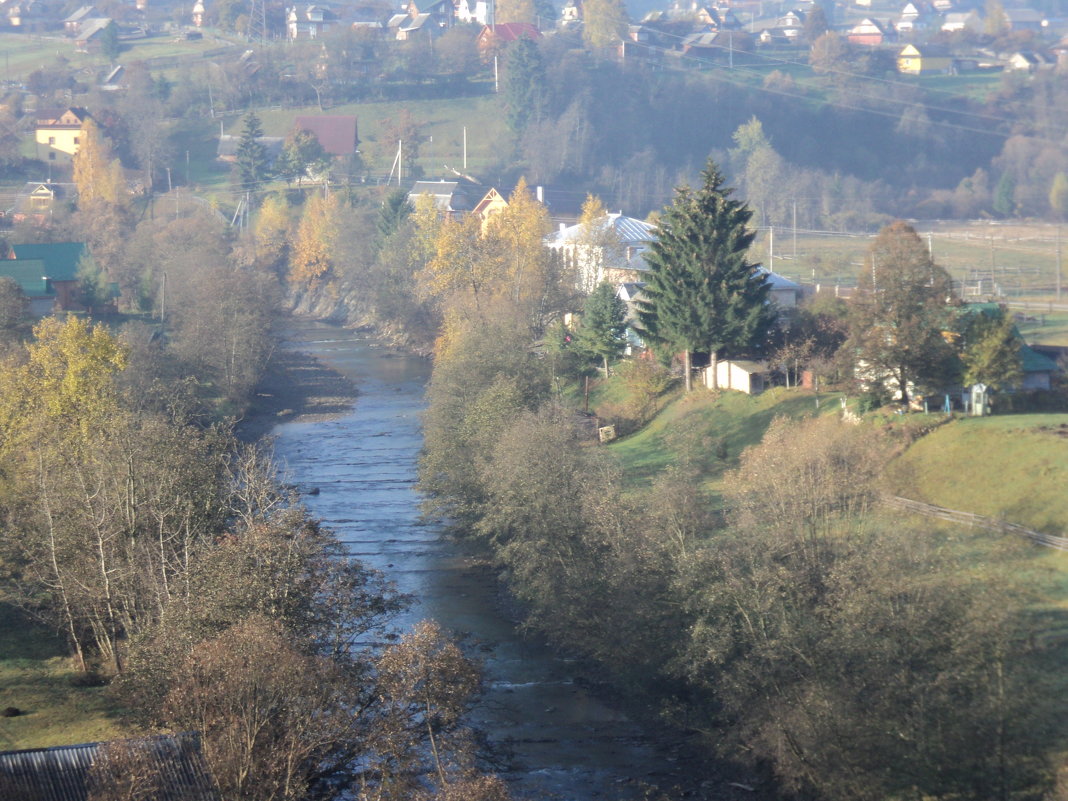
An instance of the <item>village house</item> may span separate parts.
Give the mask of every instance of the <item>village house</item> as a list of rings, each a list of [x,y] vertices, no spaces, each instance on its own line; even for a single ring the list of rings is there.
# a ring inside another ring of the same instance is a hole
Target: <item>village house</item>
[[[85,121],[91,117],[84,108],[70,107],[60,112],[38,113],[35,129],[35,140],[38,156],[44,160],[60,163],[69,163],[79,148],[83,133]]]
[[[945,15],[941,28],[943,32],[951,33],[958,32],[969,32],[975,34],[979,34],[983,33],[984,25],[983,19],[976,10],[973,9],[966,12],[950,12]]]
[[[351,157],[357,154],[359,142],[356,115],[310,115],[296,117],[292,131],[303,130],[312,133],[327,154],[335,158]]]
[[[1057,65],[1056,58],[1040,51],[1032,51],[1028,50],[1014,52],[1007,60],[1004,67],[1005,71],[1033,73],[1044,70],[1053,70]]]
[[[416,181],[408,195],[408,201],[414,205],[424,196],[428,196],[432,201],[436,210],[441,214],[455,217],[471,211],[475,204],[472,200],[472,188],[459,181],[449,181],[443,179],[436,181]],[[479,190],[478,195],[483,195]]]
[[[939,74],[947,74],[953,71],[953,59],[946,47],[938,45],[922,45],[908,44],[900,52],[897,57],[897,68],[899,73],[916,75]]]
[[[30,302],[30,312],[36,316],[43,316],[57,312],[83,309],[79,296],[78,266],[91,257],[84,243],[70,242],[55,243],[35,243],[11,245],[7,258],[0,259],[0,275],[13,278]]]
[[[59,203],[74,200],[76,193],[76,186],[72,183],[59,183],[48,181],[46,182],[27,182],[14,196],[10,207],[3,211],[4,215],[16,223],[22,222],[28,219],[41,223],[51,216]]]
[[[701,380],[707,388],[738,391],[752,396],[763,392],[768,381],[769,368],[766,362],[747,360],[734,360],[726,359],[717,361],[715,365],[715,380],[713,380],[713,365],[708,366],[701,371]]]
[[[546,246],[560,253],[576,272],[578,288],[589,294],[602,282],[607,281],[614,284],[641,281],[641,275],[649,269],[641,255],[655,234],[655,225],[616,213],[606,215],[599,231],[589,231],[585,225],[560,226],[560,230],[546,238]]]
[[[541,38],[541,32],[532,23],[502,23],[493,25],[487,25],[480,32],[476,40],[476,45],[479,53],[484,61],[491,60],[493,56],[498,55],[503,47],[522,38],[527,38],[535,41]]]
[[[290,40],[310,40],[319,38],[337,22],[337,15],[330,9],[321,5],[309,5],[305,6],[293,6],[286,11],[287,35]]]
[[[846,38],[852,45],[871,46],[879,46],[893,39],[894,29],[889,23],[880,21],[871,17],[866,17],[850,29]]]
[[[98,11],[94,6],[91,5],[87,6],[83,6],[79,8],[63,20],[64,29],[67,34],[71,36],[77,36],[80,29],[88,20],[102,18],[105,16]]]

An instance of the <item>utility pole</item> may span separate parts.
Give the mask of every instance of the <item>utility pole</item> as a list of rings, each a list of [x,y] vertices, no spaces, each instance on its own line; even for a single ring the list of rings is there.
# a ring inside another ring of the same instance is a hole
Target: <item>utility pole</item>
[[[792,203],[792,218],[793,258],[796,264],[797,258],[797,209],[796,198]]]
[[[1062,265],[1061,232],[1060,226],[1058,224],[1056,238],[1056,298],[1058,302],[1061,300],[1062,286]]]

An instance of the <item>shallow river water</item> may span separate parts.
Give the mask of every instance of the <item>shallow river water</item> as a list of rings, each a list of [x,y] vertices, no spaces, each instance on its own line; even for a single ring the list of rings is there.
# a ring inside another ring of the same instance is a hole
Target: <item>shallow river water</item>
[[[430,373],[429,361],[379,346],[374,340],[345,329],[311,321],[292,324],[287,347],[313,354],[354,381],[359,394],[352,412],[331,421],[289,423],[276,427],[276,454],[287,467],[288,479],[303,489],[318,488],[319,494],[306,497],[307,505],[345,542],[353,556],[382,571],[416,600],[401,625],[429,617],[463,637],[472,653],[483,660],[487,690],[471,721],[485,735],[500,772],[518,797],[572,799],[641,798],[643,784],[668,788],[687,779],[670,748],[659,746],[641,728],[576,683],[570,663],[543,646],[515,634],[512,621],[499,612],[493,579],[456,545],[420,520],[419,497],[415,489],[417,459],[422,442],[420,416],[424,406],[423,390]]]

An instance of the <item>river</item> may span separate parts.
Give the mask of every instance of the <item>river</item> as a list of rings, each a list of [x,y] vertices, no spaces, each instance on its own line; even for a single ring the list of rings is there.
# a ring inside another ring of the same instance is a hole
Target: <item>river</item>
[[[415,487],[425,386],[430,374],[429,361],[381,346],[364,335],[323,323],[296,320],[289,329],[287,347],[310,353],[354,380],[359,394],[351,412],[329,421],[284,423],[274,430],[276,454],[287,470],[289,482],[319,493],[305,497],[308,507],[339,535],[353,557],[383,572],[416,601],[400,622],[403,627],[429,617],[462,638],[468,650],[483,661],[487,689],[470,722],[484,734],[498,771],[518,797],[581,800],[642,797],[647,784],[667,789],[685,781],[682,764],[670,748],[659,744],[640,727],[575,681],[574,666],[539,643],[519,636],[500,609],[492,576],[454,542],[420,519],[420,499]]]

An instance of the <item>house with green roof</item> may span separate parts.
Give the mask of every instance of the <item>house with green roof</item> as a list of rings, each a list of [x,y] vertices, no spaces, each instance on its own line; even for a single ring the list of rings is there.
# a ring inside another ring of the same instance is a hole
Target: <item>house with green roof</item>
[[[8,276],[14,279],[30,301],[31,313],[41,316],[60,311],[81,310],[78,273],[79,265],[83,259],[91,257],[85,244],[80,242],[61,242],[57,243],[33,243],[11,245],[7,259],[0,259],[0,276]]]
[[[1021,391],[1048,390],[1052,388],[1052,377],[1060,368],[1052,358],[1033,349],[1027,343],[1014,325],[1014,335],[1019,344],[1019,354],[1021,369],[1023,376],[1017,389]],[[965,304],[957,311],[958,325],[966,324],[969,319],[981,315],[998,320],[1010,312],[995,302]]]

